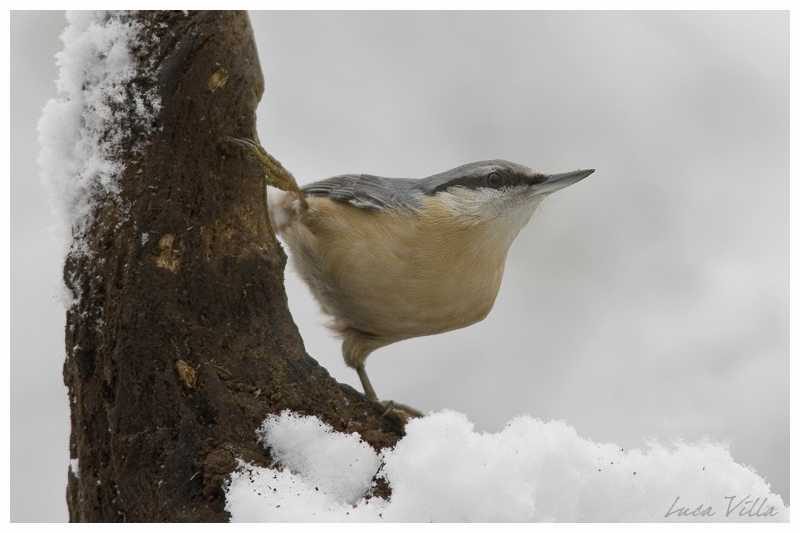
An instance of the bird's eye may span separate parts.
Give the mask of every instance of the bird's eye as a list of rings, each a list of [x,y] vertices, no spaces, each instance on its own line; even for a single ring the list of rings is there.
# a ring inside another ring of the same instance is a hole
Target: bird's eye
[[[496,172],[492,172],[487,178],[487,182],[490,187],[496,188],[501,186],[503,182],[502,176]]]

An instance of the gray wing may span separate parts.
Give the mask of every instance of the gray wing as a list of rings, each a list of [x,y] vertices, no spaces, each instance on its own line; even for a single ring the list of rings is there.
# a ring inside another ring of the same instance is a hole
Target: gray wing
[[[423,207],[418,197],[422,191],[420,187],[420,180],[399,178],[387,178],[362,174],[352,175],[337,176],[303,186],[301,190],[306,196],[314,196],[327,197],[338,201],[347,202],[359,208],[379,210],[391,207],[406,211],[412,211]]]

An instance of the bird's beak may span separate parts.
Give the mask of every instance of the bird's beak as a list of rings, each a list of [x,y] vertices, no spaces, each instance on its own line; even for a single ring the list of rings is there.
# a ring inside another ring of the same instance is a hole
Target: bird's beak
[[[594,169],[578,170],[570,172],[543,176],[544,180],[532,186],[536,194],[549,194],[564,188],[581,180],[593,173]]]

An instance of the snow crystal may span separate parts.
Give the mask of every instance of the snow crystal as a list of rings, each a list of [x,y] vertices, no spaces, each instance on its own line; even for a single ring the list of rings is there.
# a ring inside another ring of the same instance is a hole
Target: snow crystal
[[[580,437],[574,428],[562,421],[543,422],[524,415],[514,419],[498,434],[476,433],[464,414],[444,410],[407,423],[405,436],[395,447],[378,455],[355,435],[340,434],[314,417],[300,417],[286,412],[265,422],[261,439],[285,469],[260,468],[242,464],[227,488],[227,507],[234,521],[330,521],[499,522],[510,521],[609,522],[676,521],[749,522],[788,521],[789,512],[779,495],[771,494],[768,484],[750,468],[734,462],[725,445],[709,443],[663,445],[651,442],[645,450],[623,450],[613,443],[596,443]],[[379,476],[384,477],[393,491],[389,501],[368,497],[370,485],[380,462]]]

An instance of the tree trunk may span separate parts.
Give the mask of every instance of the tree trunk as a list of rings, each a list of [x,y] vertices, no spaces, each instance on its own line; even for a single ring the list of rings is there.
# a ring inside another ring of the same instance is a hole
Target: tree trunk
[[[67,497],[71,521],[227,521],[223,485],[239,459],[266,466],[271,460],[254,433],[267,415],[287,409],[317,416],[340,431],[357,432],[376,449],[393,445],[402,435],[402,422],[352,388],[334,381],[307,353],[288,309],[282,278],[287,257],[271,231],[266,208],[264,176],[242,150],[224,143],[226,136],[256,139],[256,110],[264,85],[248,16],[245,12],[140,12],[114,16],[143,23],[142,46],[133,51],[143,75],[135,81],[144,89],[155,87],[162,101],[153,132],[125,119],[109,121],[109,132],[126,127],[145,150],[122,150],[117,157],[124,166],[118,177],[118,195],[99,198],[94,204],[90,228],[81,236],[83,251],[74,245],[65,263],[64,277],[76,300],[67,312],[65,377],[71,408],[70,454],[79,467],[69,474]],[[155,65],[157,76],[143,74]]]

